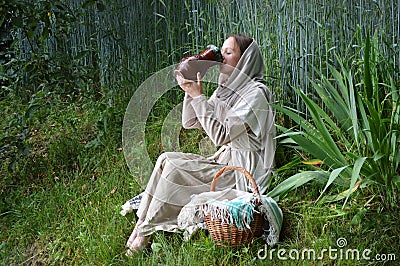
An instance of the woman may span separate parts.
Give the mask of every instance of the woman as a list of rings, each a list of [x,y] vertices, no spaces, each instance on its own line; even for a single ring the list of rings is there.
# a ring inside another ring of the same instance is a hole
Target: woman
[[[205,158],[199,155],[176,152],[163,153],[158,159],[137,211],[138,221],[127,243],[127,247],[133,251],[141,250],[148,244],[152,233],[158,230],[173,232],[178,231],[177,218],[182,207],[188,203],[192,195],[199,194],[210,190],[210,184],[217,171],[226,165],[234,165],[243,167],[250,172],[256,181],[261,194],[265,192],[269,184],[272,171],[275,148],[274,139],[275,135],[274,112],[269,104],[272,100],[271,94],[264,84],[264,65],[262,56],[257,43],[247,36],[236,34],[226,39],[221,49],[223,61],[220,67],[219,86],[209,100],[204,96],[199,72],[197,82],[185,80],[182,75],[177,75],[178,84],[185,92],[182,115],[182,123],[184,128],[203,128],[215,145],[221,147],[211,158]],[[246,191],[251,189],[247,181],[240,173],[232,172],[227,172],[219,180],[217,185],[221,188],[230,187]]]

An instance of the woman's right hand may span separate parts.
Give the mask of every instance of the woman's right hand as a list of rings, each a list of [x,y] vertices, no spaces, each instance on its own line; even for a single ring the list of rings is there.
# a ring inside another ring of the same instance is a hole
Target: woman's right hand
[[[202,82],[201,81],[201,75],[199,71],[197,74],[197,81],[188,80],[184,78],[182,74],[179,71],[176,75],[176,77],[178,84],[189,96],[193,98],[199,96],[203,94]]]

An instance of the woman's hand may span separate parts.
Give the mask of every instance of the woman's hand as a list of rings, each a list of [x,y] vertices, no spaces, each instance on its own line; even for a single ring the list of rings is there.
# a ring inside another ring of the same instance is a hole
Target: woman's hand
[[[194,81],[185,79],[181,73],[177,73],[176,78],[180,87],[191,97],[193,98],[199,96],[203,94],[202,82],[201,81],[201,75],[199,71],[197,74],[197,81]]]

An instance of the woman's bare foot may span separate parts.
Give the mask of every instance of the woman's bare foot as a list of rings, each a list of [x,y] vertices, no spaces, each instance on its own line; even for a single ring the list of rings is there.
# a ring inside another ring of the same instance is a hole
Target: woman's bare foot
[[[131,247],[133,242],[134,242],[134,241],[138,234],[138,226],[140,226],[143,222],[142,220],[138,220],[133,231],[128,240],[126,244],[127,247]]]
[[[136,237],[130,246],[128,246],[128,249],[126,253],[127,256],[131,256],[135,253],[139,252],[150,246],[151,241],[151,237],[149,236],[136,236]]]

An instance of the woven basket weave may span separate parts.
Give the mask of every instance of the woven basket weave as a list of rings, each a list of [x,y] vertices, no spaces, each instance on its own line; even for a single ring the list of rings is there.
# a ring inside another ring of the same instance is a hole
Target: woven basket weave
[[[219,219],[211,219],[211,215],[206,215],[204,218],[207,228],[211,235],[214,242],[219,246],[225,246],[234,247],[234,248],[252,241],[254,237],[261,236],[263,229],[265,225],[265,221],[263,217],[258,213],[253,213],[254,220],[250,224],[250,229],[238,229],[235,225],[231,225],[223,222]],[[253,192],[257,199],[256,206],[260,201],[260,196],[258,188],[256,183],[250,173],[244,169],[240,167],[236,166],[226,166],[219,170],[216,174],[212,182],[210,191],[215,191],[216,183],[218,179],[225,171],[230,170],[237,170],[242,172],[250,181],[253,188]]]

